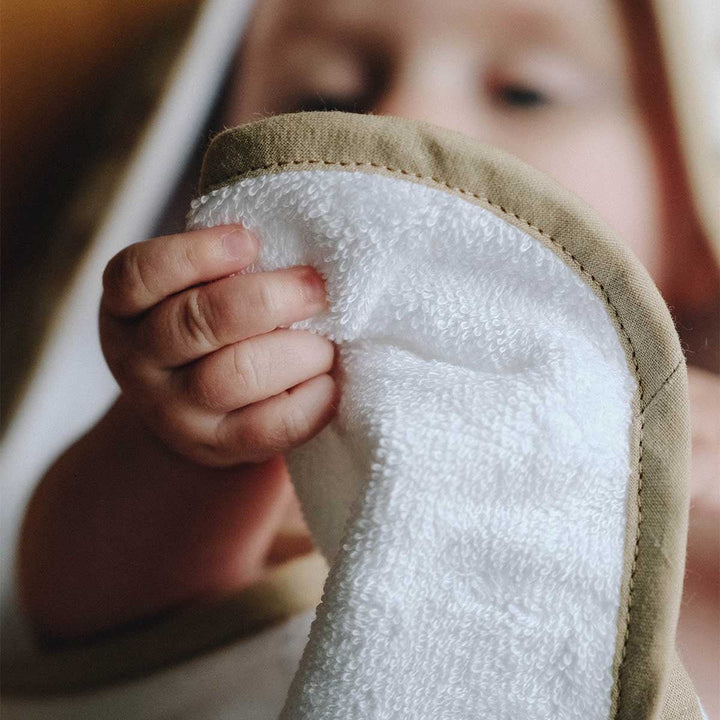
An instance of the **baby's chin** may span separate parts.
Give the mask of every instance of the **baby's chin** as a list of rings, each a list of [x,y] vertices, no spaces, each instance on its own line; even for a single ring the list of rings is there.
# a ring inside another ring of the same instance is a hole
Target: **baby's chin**
[[[276,533],[265,558],[265,570],[271,570],[276,566],[311,552],[315,549],[311,536],[303,515],[300,503],[291,483],[284,501],[286,505],[278,526]]]
[[[278,566],[296,558],[309,554],[315,549],[312,539],[308,531],[290,531],[280,530],[276,536],[268,552],[265,562],[264,572],[271,571]]]

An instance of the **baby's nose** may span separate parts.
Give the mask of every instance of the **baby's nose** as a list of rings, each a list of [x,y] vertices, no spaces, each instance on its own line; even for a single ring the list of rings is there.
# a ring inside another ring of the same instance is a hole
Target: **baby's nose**
[[[388,80],[385,92],[379,97],[371,111],[377,114],[389,115],[425,121],[474,136],[479,136],[482,122],[477,90],[473,87],[475,79],[467,58],[463,63],[462,53],[451,47],[426,44],[420,47],[406,51],[396,65],[391,76]]]

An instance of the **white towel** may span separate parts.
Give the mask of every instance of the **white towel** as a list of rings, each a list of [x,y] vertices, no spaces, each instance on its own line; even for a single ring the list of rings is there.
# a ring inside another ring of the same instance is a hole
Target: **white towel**
[[[261,256],[249,272],[311,263],[326,279],[330,308],[325,315],[292,325],[324,334],[339,345],[342,397],[337,416],[316,438],[289,455],[290,469],[313,534],[332,565],[324,596],[282,717],[287,719],[410,718],[607,718],[610,706],[625,531],[626,488],[630,470],[631,401],[637,386],[605,305],[567,264],[537,240],[479,205],[432,187],[383,175],[318,169],[275,173],[242,180],[195,201],[191,226],[242,222],[261,236]]]

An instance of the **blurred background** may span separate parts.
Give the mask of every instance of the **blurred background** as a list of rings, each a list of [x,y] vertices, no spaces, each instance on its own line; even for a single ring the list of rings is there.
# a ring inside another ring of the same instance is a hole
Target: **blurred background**
[[[108,204],[158,103],[170,69],[183,49],[182,39],[195,20],[202,3],[197,0],[65,0],[1,0],[0,7],[0,223],[3,325],[0,361],[3,369],[0,400],[0,420],[3,432],[25,386],[40,343],[49,326],[54,307],[72,280],[72,274],[97,229],[97,210]],[[698,625],[698,634],[711,623],[714,612],[720,638],[720,583],[712,579],[712,602],[704,604],[711,616]],[[698,85],[701,91],[716,92],[715,113],[720,118],[720,71],[716,66]],[[718,667],[691,667],[708,694]],[[688,0],[682,7],[701,6],[698,17],[705,17],[717,0]],[[711,552],[705,559],[711,578],[716,578],[719,558]],[[707,706],[720,707],[720,700],[706,695]],[[716,51],[720,59],[720,39]]]
[[[192,21],[200,3],[195,0],[103,0],[59,2],[44,0],[2,0],[0,22],[0,199],[1,207],[3,340],[2,425],[4,429],[29,368],[22,358],[32,357],[47,322],[53,301],[62,294],[70,274],[92,231],[94,207],[103,206],[128,160],[128,156],[157,101],[161,84],[181,35]],[[166,44],[173,52],[156,52],[158,44]],[[33,298],[26,297],[31,286]]]

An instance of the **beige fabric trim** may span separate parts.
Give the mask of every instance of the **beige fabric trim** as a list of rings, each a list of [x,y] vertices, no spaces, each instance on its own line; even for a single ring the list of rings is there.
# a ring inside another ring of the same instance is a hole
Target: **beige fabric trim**
[[[692,683],[678,656],[675,655],[673,661],[666,698],[659,716],[660,720],[703,720],[703,716],[698,703]]]
[[[100,686],[140,677],[198,655],[254,635],[267,628],[291,617],[316,607],[320,600],[327,569],[327,563],[318,551],[280,565],[260,582],[228,597],[212,602],[208,601],[105,638],[83,644],[45,652],[40,663],[34,662],[29,667],[14,666],[3,672],[3,691],[5,695],[43,695],[84,691]]]
[[[638,383],[631,440],[635,471],[629,480],[626,544],[618,629],[611,717],[620,720],[658,717],[672,672],[674,640],[682,588],[687,521],[690,444],[686,368],[673,323],[662,299],[643,267],[582,202],[517,159],[448,130],[405,119],[330,112],[275,116],[225,132],[215,138],[205,157],[200,187],[203,194],[242,178],[293,170],[323,170],[379,173],[442,189],[486,208],[537,238],[570,265],[606,304]]]

